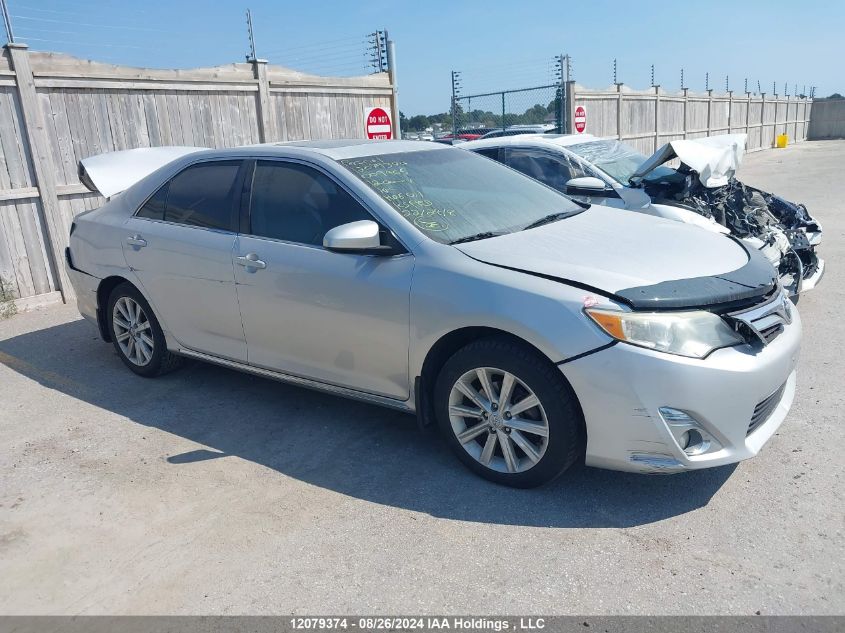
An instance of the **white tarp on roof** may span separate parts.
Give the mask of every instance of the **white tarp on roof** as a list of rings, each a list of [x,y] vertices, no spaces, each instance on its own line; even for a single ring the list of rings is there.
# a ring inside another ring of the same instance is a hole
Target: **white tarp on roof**
[[[747,136],[746,134],[730,134],[696,139],[671,141],[661,147],[639,167],[632,177],[632,180],[640,180],[656,167],[677,157],[681,161],[699,174],[699,180],[705,187],[712,188],[726,185],[739,166],[744,155]]]
[[[143,148],[104,153],[86,158],[80,161],[80,178],[85,186],[108,198],[123,191],[164,165],[187,154],[208,149],[200,147],[176,146],[164,146],[166,147]]]

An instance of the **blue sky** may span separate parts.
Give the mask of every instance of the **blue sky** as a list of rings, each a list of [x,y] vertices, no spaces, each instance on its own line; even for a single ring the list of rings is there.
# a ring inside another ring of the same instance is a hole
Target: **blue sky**
[[[637,89],[650,86],[650,65],[655,64],[655,81],[668,90],[678,90],[682,66],[688,88],[703,91],[706,71],[712,88],[723,89],[728,74],[731,89],[742,92],[746,76],[753,90],[759,81],[767,94],[776,80],[780,94],[786,81],[790,93],[815,84],[817,97],[845,91],[844,43],[845,2],[795,1],[630,2],[602,0],[576,2],[537,0],[522,3],[466,0],[391,1],[313,0],[256,0],[208,2],[197,0],[145,0],[138,2],[95,0],[7,0],[17,40],[29,43],[32,49],[60,51],[86,58],[138,66],[187,68],[243,61],[247,46],[245,8],[252,9],[259,56],[275,63],[321,74],[359,74],[367,71],[365,55],[366,34],[385,27],[396,44],[401,108],[406,115],[447,111],[449,105],[451,69],[463,72],[464,94],[543,84],[552,80],[552,57],[563,52],[571,55],[575,80],[588,87],[604,87],[612,82],[612,60],[617,57],[619,80]]]

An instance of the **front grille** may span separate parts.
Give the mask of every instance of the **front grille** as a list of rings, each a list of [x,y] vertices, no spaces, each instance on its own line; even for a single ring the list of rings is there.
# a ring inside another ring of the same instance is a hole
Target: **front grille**
[[[757,404],[752,415],[750,423],[747,432],[747,436],[754,432],[760,426],[767,421],[780,402],[786,387],[785,382],[778,390]]]
[[[785,326],[791,323],[792,318],[790,302],[783,294],[779,293],[772,299],[751,309],[730,313],[724,316],[728,322],[750,342],[758,341],[765,345],[767,345],[785,330]]]

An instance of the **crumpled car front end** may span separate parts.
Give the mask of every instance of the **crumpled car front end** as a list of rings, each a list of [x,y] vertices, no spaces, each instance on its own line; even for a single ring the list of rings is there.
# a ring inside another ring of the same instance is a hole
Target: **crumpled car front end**
[[[824,262],[815,251],[822,237],[822,226],[810,214],[804,205],[788,201],[778,196],[747,185],[736,179],[734,175],[744,153],[745,135],[728,135],[689,141],[675,141],[664,146],[642,165],[632,179],[632,184],[643,188],[656,204],[676,206],[693,211],[728,228],[734,236],[745,241],[765,255],[778,271],[783,285],[792,297],[817,285],[824,272]],[[656,166],[673,159],[679,159],[680,167],[670,173],[663,172],[650,174]]]

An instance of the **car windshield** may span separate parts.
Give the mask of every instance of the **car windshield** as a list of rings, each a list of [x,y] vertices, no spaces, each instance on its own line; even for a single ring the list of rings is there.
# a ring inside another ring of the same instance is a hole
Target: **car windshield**
[[[642,163],[648,158],[630,146],[617,140],[596,140],[567,146],[567,149],[599,168],[622,184],[627,185],[630,179]],[[659,166],[649,174],[649,178],[667,176],[675,172],[672,168]]]
[[[556,191],[494,161],[463,150],[445,148],[438,150],[403,152],[346,159],[338,161],[350,170],[425,235],[441,243],[449,243],[473,237],[479,239],[521,230],[552,214],[561,214],[557,220],[584,209]]]

